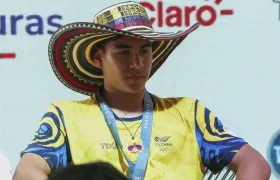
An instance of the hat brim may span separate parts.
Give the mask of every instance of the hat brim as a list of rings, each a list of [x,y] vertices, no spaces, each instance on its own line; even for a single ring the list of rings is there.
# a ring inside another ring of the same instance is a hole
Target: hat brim
[[[65,25],[58,29],[52,36],[49,43],[48,53],[51,66],[56,76],[64,85],[72,90],[85,95],[93,95],[103,83],[103,73],[101,69],[95,66],[95,62],[91,57],[92,50],[95,44],[105,39],[119,35],[123,35],[155,41],[159,42],[154,44],[152,71],[151,69],[150,78],[157,71],[175,49],[188,35],[199,27],[199,23],[195,24],[185,31],[171,32],[156,32],[152,30],[140,28],[126,31],[115,29],[107,26],[86,22],[79,22]]]

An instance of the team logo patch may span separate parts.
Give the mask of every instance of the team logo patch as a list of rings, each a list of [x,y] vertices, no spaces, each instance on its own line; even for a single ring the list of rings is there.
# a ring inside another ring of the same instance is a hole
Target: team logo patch
[[[161,136],[163,137],[156,136],[154,139],[154,146],[157,147],[157,148],[160,153],[167,154],[169,151],[169,149],[172,145],[172,143],[168,142],[171,137],[172,136]]]

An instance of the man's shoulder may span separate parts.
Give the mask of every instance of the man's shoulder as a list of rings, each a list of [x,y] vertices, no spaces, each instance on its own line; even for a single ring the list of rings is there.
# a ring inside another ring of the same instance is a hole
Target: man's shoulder
[[[96,104],[96,102],[92,97],[88,97],[88,98],[80,100],[61,100],[53,101],[51,104],[51,105],[56,107],[60,109],[71,109],[75,107],[75,108],[82,107],[86,107]]]
[[[193,103],[197,101],[199,100],[197,99],[192,97],[184,96],[174,97],[176,96],[172,97],[161,97],[157,95],[152,94],[155,100],[159,101],[168,102],[176,102]]]
[[[180,97],[160,97],[156,95],[153,95],[155,101],[158,105],[167,106],[173,106],[185,108],[192,109],[194,108],[195,104],[198,100],[198,99],[191,97],[186,96]]]

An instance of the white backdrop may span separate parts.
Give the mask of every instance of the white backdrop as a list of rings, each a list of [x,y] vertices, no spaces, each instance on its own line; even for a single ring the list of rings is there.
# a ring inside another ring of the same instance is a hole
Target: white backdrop
[[[223,120],[224,124],[244,138],[267,158],[270,152],[269,143],[273,135],[280,127],[280,120],[278,116],[280,97],[280,59],[279,55],[280,37],[279,4],[270,1],[236,0],[224,0],[217,6],[213,0],[206,1],[200,0],[164,0],[164,10],[173,5],[180,6],[183,11],[185,6],[194,6],[198,9],[207,4],[213,7],[218,14],[215,23],[209,26],[202,26],[188,37],[178,48],[158,72],[148,83],[148,89],[155,94],[162,96],[191,96],[199,99],[219,117]],[[29,141],[33,138],[33,134],[37,129],[42,116],[51,102],[62,99],[81,99],[85,97],[65,88],[55,77],[48,62],[47,48],[50,35],[46,32],[57,29],[48,25],[48,18],[52,15],[60,15],[62,19],[50,20],[54,23],[63,24],[75,21],[91,21],[99,9],[120,1],[115,0],[99,1],[81,0],[74,2],[66,0],[54,1],[56,0],[42,1],[29,0],[25,2],[13,0],[1,2],[0,10],[0,54],[4,52],[15,52],[17,56],[12,60],[0,58],[0,148],[11,162],[13,170],[18,162],[20,151],[24,149]],[[27,20],[26,17],[34,14],[41,15],[43,31],[42,35],[29,35],[26,31],[26,26],[36,20]],[[17,21],[16,34],[11,35],[11,15],[23,15],[23,20]],[[155,29],[161,31],[173,31],[187,28],[183,23],[181,27],[157,27],[157,20],[154,24]],[[233,15],[224,16],[218,15],[221,9],[233,9]],[[280,164],[276,165],[271,180],[279,179],[275,175],[280,173]],[[192,25],[196,20],[195,11],[190,17]],[[156,17],[158,13],[147,10],[150,16]],[[3,33],[4,22],[7,27],[7,34]],[[203,13],[203,19],[210,18],[209,14]],[[158,1],[152,0],[152,5],[156,6]],[[276,150],[273,157],[276,158]]]

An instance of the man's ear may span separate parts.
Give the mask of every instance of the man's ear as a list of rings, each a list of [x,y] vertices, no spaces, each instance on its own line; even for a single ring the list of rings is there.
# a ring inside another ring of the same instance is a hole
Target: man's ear
[[[101,49],[97,49],[94,54],[94,57],[93,57],[95,64],[98,68],[102,69],[103,65],[102,60],[102,56],[104,56],[103,51]]]

